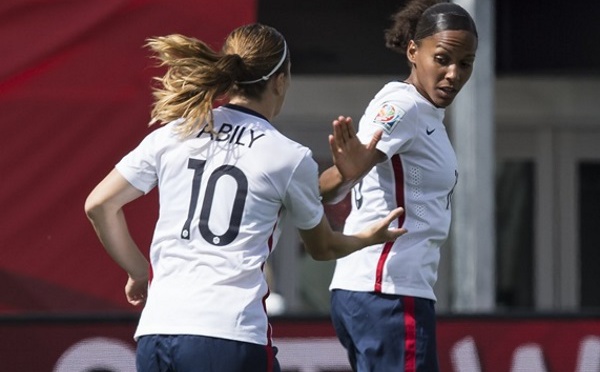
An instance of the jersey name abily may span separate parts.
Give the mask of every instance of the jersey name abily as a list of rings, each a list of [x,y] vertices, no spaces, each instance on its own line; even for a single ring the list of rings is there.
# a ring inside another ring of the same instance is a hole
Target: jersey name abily
[[[223,123],[215,134],[206,130],[207,126],[206,125],[202,128],[197,136],[198,139],[203,135],[208,135],[213,141],[226,142],[238,145],[252,147],[255,141],[265,136],[265,133],[258,134],[252,129],[248,129],[248,133],[246,133],[247,128],[245,126]]]

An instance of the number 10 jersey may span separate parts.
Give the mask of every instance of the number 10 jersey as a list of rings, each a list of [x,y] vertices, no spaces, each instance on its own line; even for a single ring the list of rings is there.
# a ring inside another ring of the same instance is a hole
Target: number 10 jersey
[[[153,273],[148,296],[135,337],[151,334],[183,334],[216,337],[265,345],[269,342],[269,328],[264,302],[268,294],[263,267],[278,238],[281,218],[286,214],[297,228],[308,229],[315,227],[324,215],[319,196],[317,166],[309,149],[283,136],[260,114],[235,105],[225,105],[214,110],[214,131],[208,131],[205,126],[195,135],[182,139],[175,130],[180,121],[175,121],[155,130],[117,164],[116,168],[133,186],[146,193],[158,185],[160,206],[159,215],[150,249],[150,259]]]

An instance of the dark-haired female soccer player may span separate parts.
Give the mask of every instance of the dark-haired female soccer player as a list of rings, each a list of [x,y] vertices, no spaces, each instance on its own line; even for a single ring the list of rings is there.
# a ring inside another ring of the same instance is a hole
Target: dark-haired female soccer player
[[[436,299],[433,288],[437,278],[441,247],[448,236],[451,218],[451,197],[458,178],[458,168],[455,154],[443,122],[444,112],[471,76],[478,40],[475,22],[461,6],[451,3],[427,0],[411,0],[393,16],[393,26],[386,31],[386,47],[406,56],[411,69],[408,79],[387,83],[372,99],[359,123],[358,138],[364,143],[369,143],[375,133],[381,135],[375,151],[345,153],[358,143],[348,117],[340,117],[333,123],[344,140],[334,153],[334,166],[324,172],[319,179],[324,201],[337,202],[352,190],[352,209],[346,221],[344,233],[351,234],[402,206],[406,210],[393,225],[406,228],[409,232],[392,242],[377,244],[338,259],[330,288],[332,292],[332,317],[337,334],[347,351],[353,370],[364,372],[438,372],[434,303]]]

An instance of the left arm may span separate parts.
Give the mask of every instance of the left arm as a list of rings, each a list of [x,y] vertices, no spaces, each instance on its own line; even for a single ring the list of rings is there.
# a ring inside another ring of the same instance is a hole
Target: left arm
[[[408,231],[404,228],[394,228],[390,227],[391,223],[398,219],[400,215],[404,212],[403,208],[396,208],[390,212],[387,216],[377,221],[366,227],[361,231],[352,235],[346,235],[331,228],[325,215],[317,225],[311,229],[305,230],[300,229],[299,232],[305,248],[312,258],[319,261],[332,260],[346,256],[356,251],[369,246],[395,240]]]

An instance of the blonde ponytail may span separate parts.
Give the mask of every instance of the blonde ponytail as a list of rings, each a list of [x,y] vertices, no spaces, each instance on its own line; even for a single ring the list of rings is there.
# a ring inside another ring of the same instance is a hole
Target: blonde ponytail
[[[259,24],[251,24],[234,29],[228,36],[220,52],[216,52],[203,42],[194,38],[176,34],[148,39],[146,46],[154,52],[161,67],[168,67],[165,76],[154,78],[160,85],[153,90],[154,100],[150,124],[158,123],[163,124],[180,119],[184,121],[175,128],[183,138],[198,131],[206,124],[205,131],[212,131],[214,126],[212,111],[215,101],[223,101],[234,95],[254,99],[260,99],[271,76],[280,73],[288,73],[290,57],[285,40],[281,34],[272,27]]]
[[[213,130],[212,109],[214,100],[226,94],[233,84],[235,79],[229,72],[219,68],[219,63],[226,57],[222,56],[214,51],[202,41],[181,35],[175,34],[167,36],[148,39],[146,46],[156,53],[156,58],[160,61],[159,66],[166,66],[168,69],[164,76],[155,78],[161,85],[153,91],[154,101],[150,124],[159,123],[164,124],[177,119],[184,119],[183,123],[177,127],[177,131],[184,137],[196,132],[205,123],[209,124],[208,130]]]

